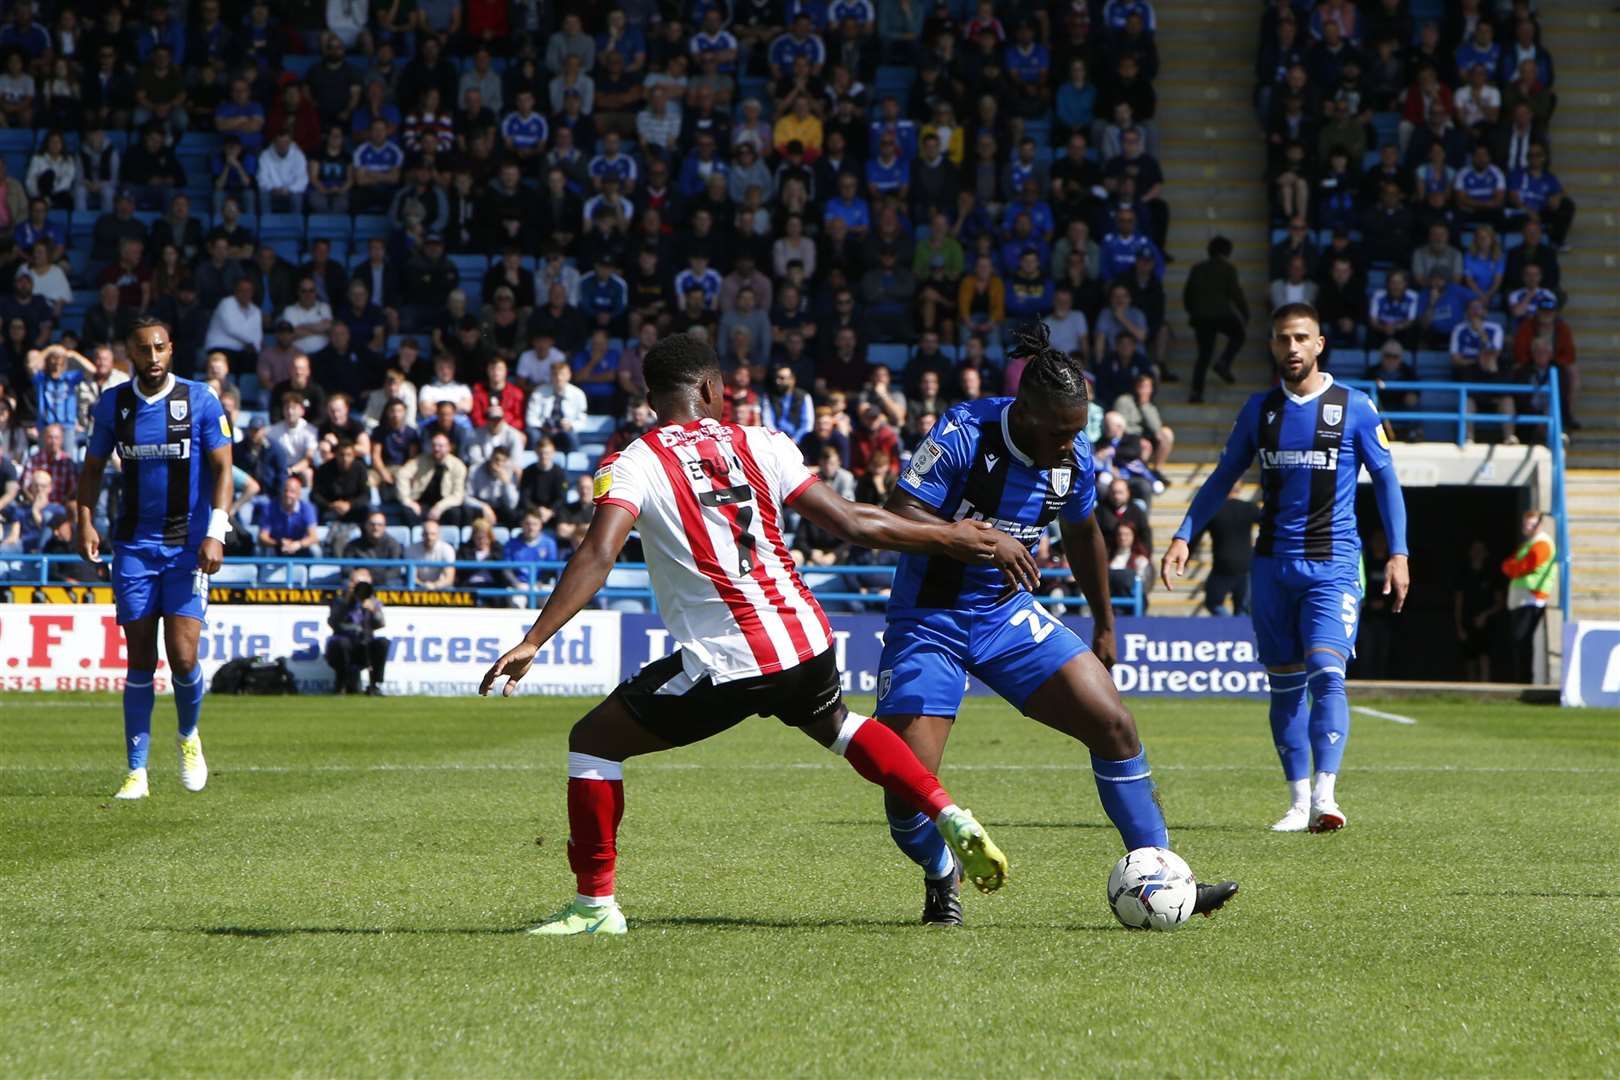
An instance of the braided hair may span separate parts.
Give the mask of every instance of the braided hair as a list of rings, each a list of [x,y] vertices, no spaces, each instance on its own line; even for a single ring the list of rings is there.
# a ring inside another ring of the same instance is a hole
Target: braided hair
[[[1037,320],[1023,325],[1013,331],[1015,343],[1009,355],[1026,361],[1020,384],[1020,395],[1027,391],[1043,404],[1063,408],[1085,408],[1089,400],[1088,385],[1081,367],[1077,360],[1051,345],[1049,328],[1044,321]]]

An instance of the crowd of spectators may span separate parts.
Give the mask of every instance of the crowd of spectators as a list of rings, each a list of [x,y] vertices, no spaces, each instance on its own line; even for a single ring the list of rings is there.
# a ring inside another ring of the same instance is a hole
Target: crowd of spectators
[[[457,556],[455,572],[422,573],[418,585],[505,581],[464,563],[565,558],[590,518],[588,471],[596,456],[649,430],[640,357],[662,333],[704,334],[727,365],[727,417],[778,426],[802,442],[807,460],[852,498],[881,501],[912,450],[950,404],[1016,390],[1022,364],[1005,356],[1006,328],[1039,318],[1094,379],[1093,424],[1107,492],[1117,474],[1145,505],[1175,442],[1152,401],[1170,371],[1163,280],[1170,209],[1157,151],[1155,14],[1147,0],[1083,0],[1061,5],[922,0],[742,0],[734,5],[625,2],[606,10],[515,0],[271,4],[246,0],[38,10],[17,0],[0,43],[0,481],[5,550],[41,550],[70,478],[33,462],[77,459],[95,395],[126,376],[123,336],[136,314],[155,313],[173,330],[176,373],[208,381],[235,421],[239,523],[232,549],[301,558],[382,551],[375,526],[418,526],[409,556]],[[867,559],[807,533],[797,544],[808,563]],[[1141,529],[1112,555],[1129,564],[1148,539]],[[459,553],[427,531],[464,534]]]
[[[1559,270],[1559,252],[1568,251],[1575,204],[1553,170],[1553,123],[1557,102],[1554,61],[1543,45],[1534,0],[1454,0],[1439,19],[1414,19],[1409,0],[1271,0],[1262,18],[1255,101],[1268,150],[1267,184],[1276,236],[1269,254],[1270,303],[1309,301],[1321,311],[1333,371],[1377,379],[1403,406],[1416,403],[1398,384],[1420,378],[1526,386],[1524,392],[1470,394],[1472,410],[1515,416],[1548,414],[1550,382],[1557,380],[1565,432],[1580,429],[1572,410],[1578,386],[1574,341],[1561,313],[1568,299]],[[1515,425],[1510,419],[1477,435],[1508,443],[1546,438],[1545,425]],[[1420,425],[1402,433],[1420,439]]]

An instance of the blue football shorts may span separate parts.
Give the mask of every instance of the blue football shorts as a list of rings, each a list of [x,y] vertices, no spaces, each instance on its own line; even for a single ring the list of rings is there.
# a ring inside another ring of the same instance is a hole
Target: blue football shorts
[[[1031,695],[1066,663],[1087,648],[1078,635],[1038,605],[1028,592],[1019,591],[1002,604],[986,610],[965,612],[938,610],[891,618],[886,628],[877,686],[876,716],[917,715],[955,717],[967,686],[967,674],[972,674],[1021,711]]]
[[[1256,556],[1251,565],[1250,607],[1259,658],[1266,667],[1303,663],[1309,650],[1329,648],[1348,660],[1353,655],[1363,592],[1359,577],[1359,559],[1317,560]]]
[[[207,592],[206,585],[198,591],[196,551],[185,550],[173,555],[165,555],[159,551],[136,549],[115,550],[111,562],[111,574],[118,624],[123,625],[156,615],[190,617],[206,623]]]

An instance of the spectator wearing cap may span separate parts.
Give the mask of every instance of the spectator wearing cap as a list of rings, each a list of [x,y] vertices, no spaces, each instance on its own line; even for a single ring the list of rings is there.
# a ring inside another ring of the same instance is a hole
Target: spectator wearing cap
[[[507,413],[499,401],[490,401],[482,413],[482,422],[475,425],[475,430],[462,441],[461,454],[469,465],[476,466],[488,460],[496,449],[506,449],[511,461],[516,461],[526,447],[524,432],[506,421]]]
[[[1418,378],[1416,370],[1398,341],[1390,340],[1384,343],[1368,364],[1363,377],[1378,384],[1380,405],[1393,411],[1413,411],[1418,407],[1419,395],[1414,391],[1401,389],[1402,385],[1416,382]],[[1420,424],[1407,428],[1399,428],[1390,423],[1398,438],[1421,439],[1422,429]]]

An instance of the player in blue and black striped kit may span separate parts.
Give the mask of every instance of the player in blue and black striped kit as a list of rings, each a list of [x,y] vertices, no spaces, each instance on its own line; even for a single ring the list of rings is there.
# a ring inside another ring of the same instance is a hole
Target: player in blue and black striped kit
[[[126,341],[136,378],[100,396],[79,486],[79,553],[89,561],[100,562],[101,539],[92,522],[107,461],[116,450],[122,462],[122,495],[113,524],[111,576],[119,624],[126,635],[129,665],[123,698],[128,773],[115,797],[136,800],[148,796],[147,768],[160,618],[179,720],[177,742],[182,786],[196,792],[206,785],[207,769],[197,729],[204,689],[196,654],[206,610],[209,575],[220,568],[232,496],[232,435],[221,404],[206,385],[171,375],[173,341],[168,327],[153,317],[138,318]]]
[[[1054,519],[1060,523],[1066,552],[1095,618],[1093,651],[1026,592],[1010,589],[997,571],[919,555],[902,555],[892,587],[877,688],[876,716],[900,734],[922,762],[937,770],[971,672],[1029,717],[1081,741],[1090,751],[1098,794],[1127,849],[1168,846],[1168,834],[1134,721],[1107,672],[1115,657],[1106,547],[1094,513],[1096,484],[1090,446],[1081,433],[1087,422],[1087,387],[1082,371],[1072,359],[1050,345],[1047,327],[1039,321],[1019,331],[1014,355],[1027,359],[1017,398],[982,398],[947,410],[912,458],[886,508],[919,521],[982,519],[1032,548]],[[924,923],[960,925],[959,869],[927,819],[899,800],[887,799],[891,837],[925,871]],[[1236,883],[1199,884],[1195,911],[1211,914],[1237,891]]]
[[[1314,307],[1294,302],[1273,313],[1270,346],[1282,378],[1280,387],[1251,396],[1241,411],[1216,468],[1195,497],[1160,566],[1166,588],[1184,569],[1191,539],[1200,532],[1256,457],[1260,459],[1263,500],[1260,531],[1251,568],[1251,613],[1259,658],[1271,677],[1271,730],[1290,790],[1290,810],[1272,827],[1276,831],[1335,831],[1347,822],[1336,800],[1335,783],[1349,733],[1349,709],[1344,687],[1345,669],[1353,654],[1363,590],[1355,507],[1358,473],[1364,464],[1370,473],[1390,552],[1384,589],[1400,612],[1409,586],[1404,502],[1382,422],[1372,401],[1358,390],[1339,385],[1317,363],[1326,343]]]

